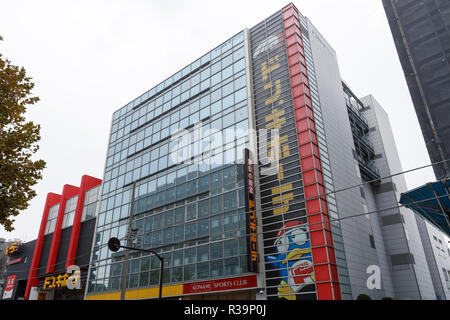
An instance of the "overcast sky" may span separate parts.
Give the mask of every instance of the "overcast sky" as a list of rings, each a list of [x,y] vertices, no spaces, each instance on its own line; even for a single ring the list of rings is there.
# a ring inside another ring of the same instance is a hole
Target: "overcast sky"
[[[37,237],[47,192],[61,193],[64,183],[79,186],[82,175],[87,174],[102,179],[112,114],[116,110],[245,28],[250,28],[290,2],[275,0],[122,0],[56,1],[38,0],[0,0],[0,34],[4,39],[0,44],[0,52],[14,63],[25,68],[36,84],[34,94],[40,97],[40,102],[28,109],[27,118],[41,125],[40,149],[36,157],[48,162],[42,179],[35,187],[37,194],[29,207],[16,218],[15,231],[8,233],[0,226],[0,238],[20,238],[24,241],[31,241]],[[373,95],[388,113],[404,171],[431,163],[430,162],[383,8],[380,0],[298,0],[293,2],[304,15],[308,17],[337,52],[342,77],[358,96]],[[433,169],[427,168],[405,176],[408,187],[413,188],[434,179]]]

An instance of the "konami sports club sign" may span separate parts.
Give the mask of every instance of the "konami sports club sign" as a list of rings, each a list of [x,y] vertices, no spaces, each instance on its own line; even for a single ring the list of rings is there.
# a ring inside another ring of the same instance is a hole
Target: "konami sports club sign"
[[[188,283],[183,284],[183,294],[195,294],[211,292],[223,291],[243,289],[256,288],[257,286],[257,279],[255,274],[250,276],[238,277],[234,278],[215,280],[206,281],[202,282]]]

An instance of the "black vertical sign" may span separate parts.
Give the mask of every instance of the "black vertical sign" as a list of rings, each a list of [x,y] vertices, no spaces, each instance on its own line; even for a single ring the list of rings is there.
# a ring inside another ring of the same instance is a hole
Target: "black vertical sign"
[[[258,262],[257,239],[257,225],[256,214],[255,191],[254,164],[251,161],[250,155],[250,151],[248,149],[244,149],[245,169],[245,200],[247,216],[246,219],[247,248],[247,266],[249,272],[258,272]]]

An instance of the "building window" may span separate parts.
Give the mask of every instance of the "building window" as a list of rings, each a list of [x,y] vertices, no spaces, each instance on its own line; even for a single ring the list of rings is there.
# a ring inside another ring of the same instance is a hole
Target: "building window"
[[[49,209],[49,211],[46,228],[45,233],[46,234],[53,233],[55,229],[56,221],[58,214],[60,204],[56,204]]]

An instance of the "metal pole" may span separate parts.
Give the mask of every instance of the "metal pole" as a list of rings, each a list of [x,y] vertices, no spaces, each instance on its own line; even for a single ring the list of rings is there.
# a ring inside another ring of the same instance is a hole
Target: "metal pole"
[[[163,298],[162,297],[163,278],[164,268],[164,258],[157,255],[157,256],[160,260],[160,273],[159,290],[159,299]]]

